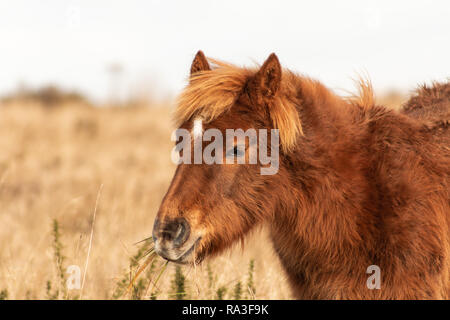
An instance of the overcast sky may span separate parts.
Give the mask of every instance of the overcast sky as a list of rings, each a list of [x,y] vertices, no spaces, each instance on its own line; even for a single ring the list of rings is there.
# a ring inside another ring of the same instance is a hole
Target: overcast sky
[[[2,0],[0,4],[0,94],[15,89],[20,81],[34,87],[56,82],[64,87],[81,90],[96,100],[107,98],[109,87],[107,65],[118,62],[125,68],[121,88],[128,93],[131,88],[153,91],[160,96],[178,92],[185,83],[191,61],[197,50],[202,49],[206,55],[239,64],[250,65],[256,61],[261,63],[272,51],[277,54],[283,66],[319,79],[333,89],[353,90],[352,79],[357,73],[367,72],[378,91],[388,88],[408,90],[425,81],[442,80],[450,76],[450,1],[231,1],[156,1],[44,0],[40,1]]]

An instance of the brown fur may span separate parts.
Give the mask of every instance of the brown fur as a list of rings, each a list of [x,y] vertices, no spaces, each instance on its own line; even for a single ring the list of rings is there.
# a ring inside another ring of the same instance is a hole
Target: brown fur
[[[430,87],[426,85],[422,85],[413,96],[403,107],[402,113],[417,119],[423,123],[436,139],[440,140],[441,145],[448,148],[450,144],[450,110],[449,106],[450,96],[450,83],[435,83]]]
[[[422,85],[416,92],[414,96],[404,105],[403,110],[404,113],[416,118],[429,121],[437,121],[448,120],[450,117],[450,112],[448,104],[450,99],[450,82],[445,83],[435,83],[430,87],[426,85]]]
[[[214,70],[204,65],[192,75],[189,85],[181,95],[176,116],[179,126],[190,130],[193,117],[201,115],[205,121],[205,128],[218,128],[224,132],[228,128],[280,128],[282,146],[279,173],[263,177],[259,172],[259,165],[186,165],[179,165],[158,214],[160,221],[185,217],[193,230],[202,230],[203,235],[195,250],[197,262],[214,255],[242,239],[256,226],[264,223],[270,227],[272,244],[285,269],[294,294],[298,299],[450,299],[450,152],[448,140],[436,139],[436,132],[420,117],[407,110],[428,109],[431,103],[425,89],[400,113],[373,104],[370,86],[364,86],[362,99],[349,101],[338,97],[318,82],[281,69],[277,57],[273,54],[259,70],[241,68],[221,63]],[[368,290],[366,268],[377,264],[381,270],[381,290]],[[448,113],[450,102],[449,97],[440,99],[440,108]],[[438,89],[432,94],[441,96]]]

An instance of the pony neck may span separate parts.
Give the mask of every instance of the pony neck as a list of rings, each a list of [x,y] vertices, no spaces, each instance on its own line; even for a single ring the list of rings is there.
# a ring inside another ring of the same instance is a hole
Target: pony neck
[[[319,82],[308,78],[299,78],[297,80],[297,109],[299,113],[303,128],[303,132],[307,139],[318,139],[322,141],[326,140],[331,143],[348,127],[351,117],[350,115],[354,109],[353,105],[335,94]]]
[[[279,209],[274,220],[273,232],[279,239],[281,233],[290,233],[295,235],[291,244],[294,248],[300,243],[307,252],[313,248],[315,252],[337,252],[348,247],[352,247],[361,240],[357,230],[357,210],[353,212],[348,208],[360,208],[360,197],[352,197],[356,189],[365,189],[364,169],[361,165],[365,150],[354,148],[363,137],[364,128],[355,124],[360,109],[355,105],[335,95],[321,84],[310,79],[298,78],[297,108],[302,124],[304,136],[300,138],[294,151],[284,157],[284,172],[288,177],[279,177],[285,181],[281,184],[285,189],[280,194]],[[348,202],[354,202],[354,206],[349,206]]]

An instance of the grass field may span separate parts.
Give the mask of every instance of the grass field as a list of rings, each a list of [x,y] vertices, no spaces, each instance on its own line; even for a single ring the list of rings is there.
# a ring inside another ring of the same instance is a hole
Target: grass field
[[[175,167],[170,160],[172,126],[169,107],[135,108],[93,108],[77,106],[46,108],[31,104],[0,106],[0,291],[10,299],[80,298],[81,290],[64,291],[61,279],[69,265],[78,265],[84,274],[94,213],[98,201],[89,262],[81,299],[112,299],[120,279],[129,278],[130,258],[136,254],[140,246],[134,243],[151,235],[153,221],[161,200],[169,185]],[[290,298],[289,291],[282,271],[263,232],[257,232],[249,240],[245,249],[236,248],[221,256],[196,268],[184,267],[181,270],[185,278],[185,290],[188,298],[217,298],[217,290],[226,288],[225,298],[234,298],[234,290],[241,285],[243,297],[254,298],[246,289],[250,260],[254,259],[255,298]],[[157,283],[158,299],[173,298],[173,283],[176,269],[170,264]],[[54,220],[59,226],[62,262],[55,260]],[[51,289],[46,288],[50,281]],[[154,272],[158,273],[158,264]]]
[[[80,299],[146,298],[169,299],[180,298],[203,299],[229,298],[266,299],[287,299],[291,297],[285,277],[264,230],[259,230],[250,236],[244,249],[237,247],[199,266],[176,268],[171,263],[154,284],[164,262],[158,260],[146,270],[129,293],[124,289],[144,259],[137,259],[143,252],[135,243],[150,236],[155,215],[171,180],[175,168],[170,159],[172,126],[169,106],[114,108],[98,108],[70,105],[49,108],[31,103],[11,103],[0,107],[0,298],[17,299]],[[66,290],[67,266],[78,265],[84,278],[82,289]],[[392,106],[398,105],[399,101],[390,99],[382,101]]]

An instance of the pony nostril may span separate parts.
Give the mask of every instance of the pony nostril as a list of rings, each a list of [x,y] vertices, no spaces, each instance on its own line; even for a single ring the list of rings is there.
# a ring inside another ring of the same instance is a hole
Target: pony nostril
[[[190,227],[185,218],[179,218],[173,221],[165,223],[158,233],[158,238],[164,239],[166,241],[172,242],[175,247],[179,247],[188,239],[190,232]],[[156,236],[153,237],[156,238]]]
[[[182,218],[178,221],[178,228],[173,241],[174,245],[178,247],[185,243],[186,241],[189,237],[190,231],[190,227],[186,219]]]

